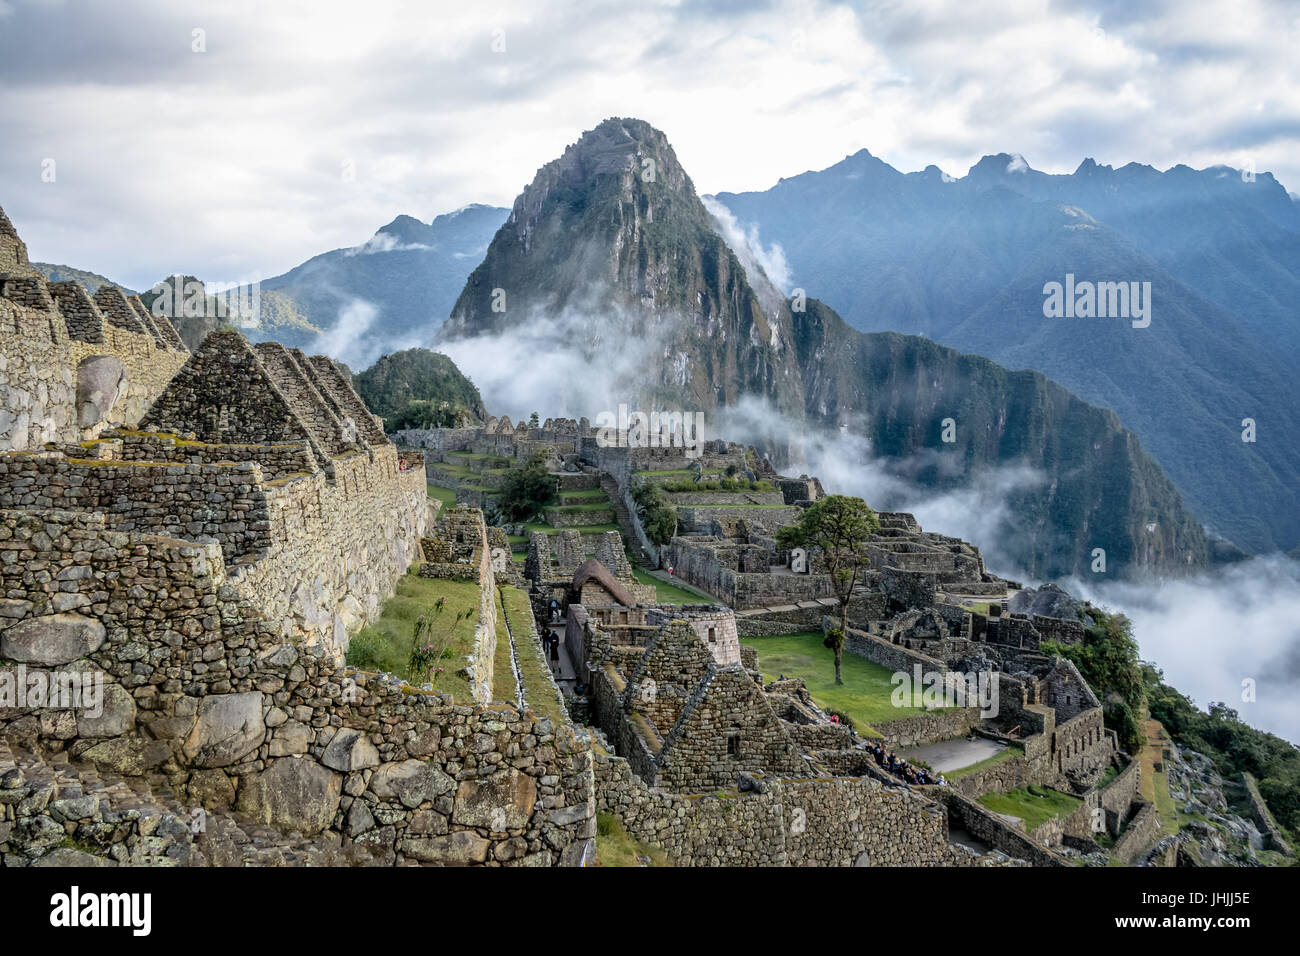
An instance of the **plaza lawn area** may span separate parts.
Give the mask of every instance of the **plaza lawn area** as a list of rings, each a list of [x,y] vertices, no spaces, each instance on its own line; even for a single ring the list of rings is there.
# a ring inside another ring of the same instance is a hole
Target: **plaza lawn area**
[[[947,779],[951,781],[1005,761],[1013,757],[1023,755],[1024,751],[1023,746],[1013,744],[998,753],[968,766],[951,771],[944,774]]]
[[[1051,819],[1071,813],[1083,803],[1080,798],[1038,785],[1031,785],[1026,788],[1021,788],[1005,793],[989,793],[979,797],[979,803],[994,812],[1019,817],[1024,820],[1026,830],[1031,831]]]
[[[815,702],[824,709],[829,708],[848,716],[859,734],[878,736],[871,725],[920,714],[922,710],[916,707],[895,707],[890,700],[894,687],[890,670],[846,651],[842,659],[843,686],[834,684],[834,653],[823,645],[824,635],[820,633],[801,633],[776,637],[742,638],[741,643],[757,649],[759,667],[766,681],[774,680],[781,675],[802,678]]]
[[[436,499],[442,502],[442,511],[455,507],[456,503],[455,496],[455,490],[430,483],[427,486],[428,497]]]
[[[445,669],[434,683],[435,689],[452,694],[457,703],[471,703],[468,681],[456,674],[464,665],[464,658],[474,650],[474,633],[479,617],[479,590],[476,582],[422,578],[412,571],[398,580],[395,595],[385,602],[380,617],[351,636],[346,663],[363,670],[388,672],[409,681],[414,687],[431,681],[427,675],[415,675],[410,672],[409,663],[415,625],[421,613],[432,623],[429,635],[449,637],[449,650],[441,666]],[[439,597],[447,598],[443,612],[435,611],[434,606]],[[469,617],[456,621],[457,612],[472,611]]]
[[[693,593],[685,589],[658,579],[642,568],[634,568],[633,573],[639,583],[655,585],[657,602],[663,604],[677,605],[710,603],[710,599]]]
[[[596,836],[597,854],[596,866],[605,867],[637,867],[642,866],[667,867],[671,865],[665,853],[631,838],[620,821],[611,814],[599,813],[597,817],[597,832]],[[650,861],[647,865],[637,860],[637,856],[648,857]]]

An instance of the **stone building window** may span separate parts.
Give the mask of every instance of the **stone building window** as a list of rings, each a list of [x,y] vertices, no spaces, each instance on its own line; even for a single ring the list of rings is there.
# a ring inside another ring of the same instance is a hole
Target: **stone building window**
[[[741,740],[739,732],[732,732],[727,735],[727,753],[729,757],[741,757]]]
[[[716,643],[716,629],[713,627],[709,627],[707,633],[707,638],[709,643]]]

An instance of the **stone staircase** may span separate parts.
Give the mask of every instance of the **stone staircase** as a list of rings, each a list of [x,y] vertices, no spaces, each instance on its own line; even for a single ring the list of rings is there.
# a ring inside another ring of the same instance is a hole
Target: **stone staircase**
[[[651,556],[641,544],[635,526],[635,516],[631,514],[624,501],[623,496],[616,481],[606,473],[600,473],[600,487],[608,496],[613,506],[616,518],[626,547],[632,555],[635,563],[647,568],[657,567],[657,560]]]
[[[165,776],[123,777],[97,769],[92,763],[72,760],[66,752],[47,752],[0,738],[0,861],[6,866],[332,866],[374,863],[368,851],[352,843],[345,848],[338,836],[328,833],[311,837],[286,833],[223,810],[204,810],[194,801],[182,801],[173,793]]]

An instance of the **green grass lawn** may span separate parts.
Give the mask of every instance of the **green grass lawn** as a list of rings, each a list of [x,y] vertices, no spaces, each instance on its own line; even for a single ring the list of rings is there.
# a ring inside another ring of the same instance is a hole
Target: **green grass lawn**
[[[428,497],[441,501],[443,510],[452,508],[456,506],[455,490],[431,483],[427,485]]]
[[[824,635],[820,633],[802,633],[776,637],[742,638],[741,643],[757,649],[759,667],[766,681],[774,680],[780,675],[802,678],[814,700],[820,707],[832,709],[848,716],[859,733],[878,737],[872,725],[923,713],[919,707],[894,707],[890,698],[894,688],[891,671],[856,655],[844,652],[842,660],[843,685],[834,684],[834,653],[822,645]]]
[[[695,594],[685,589],[658,579],[642,568],[634,568],[633,573],[639,583],[654,585],[656,589],[656,599],[658,603],[674,605],[709,603],[712,599]]]
[[[472,702],[468,682],[456,673],[464,664],[464,657],[473,651],[475,630],[479,616],[479,590],[476,582],[453,581],[424,578],[410,572],[398,581],[395,595],[385,603],[379,618],[351,637],[346,661],[359,669],[385,671],[409,681],[415,686],[430,682],[429,676],[411,674],[409,663],[415,624],[422,613],[431,623],[433,635],[449,637],[449,650],[441,665],[444,669],[434,682],[436,689],[452,694],[458,703]],[[435,611],[434,606],[439,597],[447,598],[443,612]],[[472,612],[469,617],[456,622],[456,614],[467,610]]]
[[[1005,793],[989,793],[978,798],[981,804],[994,812],[1023,818],[1027,832],[1031,831],[1046,822],[1058,816],[1067,815],[1079,807],[1083,802],[1080,798],[1038,785],[1031,785],[1026,788],[1021,788]]]
[[[1005,761],[1017,756],[1023,755],[1024,751],[1022,746],[1012,745],[998,753],[968,766],[944,773],[946,779],[953,780]]]

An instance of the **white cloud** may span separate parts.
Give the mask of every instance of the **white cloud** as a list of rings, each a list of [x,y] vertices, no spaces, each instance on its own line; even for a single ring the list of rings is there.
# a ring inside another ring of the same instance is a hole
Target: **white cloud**
[[[1161,667],[1167,681],[1204,708],[1212,701],[1221,701],[1236,710],[1247,723],[1300,742],[1300,699],[1293,690],[1300,675],[1300,563],[1277,556],[1257,559],[1184,579],[1138,584],[1077,579],[1063,584],[1072,594],[1125,613],[1132,620],[1142,656]],[[1243,701],[1243,681],[1253,681],[1255,701]]]
[[[1300,65],[1294,55],[1300,28],[1281,0],[1198,0],[1091,8],[1083,3],[1007,0],[974,6],[955,0],[864,6],[784,0],[757,6],[702,2],[578,5],[526,0],[431,8],[414,2],[320,0],[305,17],[300,8],[128,0],[110,5],[6,1],[0,64],[0,199],[39,259],[72,263],[141,288],[172,272],[275,275],[325,249],[355,246],[398,212],[424,219],[472,201],[508,204],[539,167],[607,115],[639,116],[664,129],[701,192],[767,188],[780,177],[829,165],[864,146],[901,170],[937,165],[960,173],[986,153],[1019,151],[1037,170],[1071,171],[1085,155],[1113,165],[1133,160],[1158,166],[1253,162],[1294,189],[1300,181]],[[57,183],[40,182],[41,159],[58,160]],[[207,53],[191,53],[191,32],[206,29]],[[494,29],[504,30],[505,53],[491,52]]]

